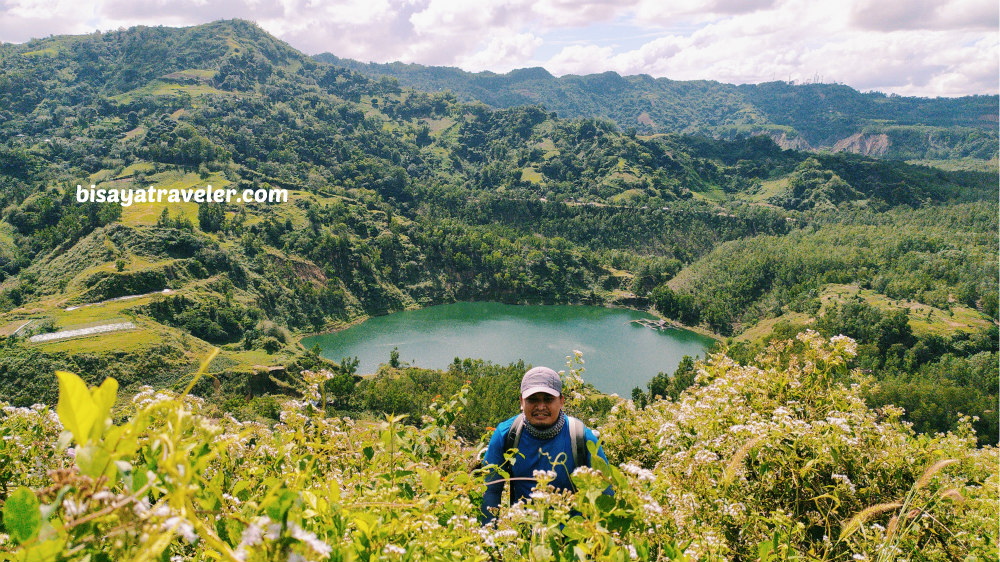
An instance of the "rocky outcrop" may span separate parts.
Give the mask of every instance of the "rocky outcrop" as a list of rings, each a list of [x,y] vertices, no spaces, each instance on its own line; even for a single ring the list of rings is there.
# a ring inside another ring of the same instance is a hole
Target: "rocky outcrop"
[[[779,135],[774,133],[768,135],[775,143],[783,149],[788,149],[804,151],[809,151],[813,149],[806,140],[800,136],[795,135],[789,136],[787,132],[783,132]]]
[[[834,144],[832,150],[835,152],[849,152],[874,157],[881,157],[886,154],[891,144],[889,137],[883,133],[875,135],[866,135],[859,133],[843,139]]]

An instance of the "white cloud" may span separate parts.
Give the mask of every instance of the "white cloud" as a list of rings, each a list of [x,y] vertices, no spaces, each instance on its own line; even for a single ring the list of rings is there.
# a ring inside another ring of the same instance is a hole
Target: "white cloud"
[[[1000,10],[996,1],[970,0],[951,0],[944,2],[936,0],[898,0],[891,2],[880,0],[858,0],[851,9],[851,23],[859,28],[880,31],[888,31],[918,29],[938,30],[951,29],[997,29]]]
[[[329,51],[339,56],[381,62],[398,60],[433,65],[455,65],[470,70],[504,71],[523,66],[544,66],[555,74],[615,71],[625,74],[643,73],[675,79],[708,79],[736,83],[791,79],[802,81],[818,76],[827,81],[843,82],[862,90],[873,89],[912,95],[957,95],[998,91],[998,6],[996,0],[843,0],[839,3],[802,0],[493,0],[477,2],[466,0],[99,0],[89,3],[63,0],[0,0],[0,40],[18,42],[51,34],[82,33],[131,25],[189,25],[233,17],[250,19],[307,54]]]
[[[705,22],[691,33],[671,33],[624,52],[613,52],[589,43],[564,49],[543,64],[556,74],[615,70],[623,74],[647,73],[679,80],[710,79],[737,84],[779,80],[842,82],[861,90],[878,90],[906,95],[949,96],[997,92],[998,77],[997,30],[982,31],[979,19],[965,16],[965,22],[947,15],[958,3],[928,5],[927,10],[934,18],[923,19],[919,31],[905,21],[898,30],[882,31],[859,26],[855,15],[869,4],[845,9],[836,4],[789,0],[770,6],[761,3],[756,10],[734,16],[721,16],[708,10],[709,1],[668,4],[673,13],[660,15],[680,22],[692,8],[705,8],[699,13]],[[965,2],[963,14],[989,12],[992,2]],[[647,21],[654,19],[652,7],[646,10]],[[655,3],[654,9],[667,4]]]
[[[485,48],[470,55],[461,57],[457,61],[458,66],[469,68],[488,68],[496,72],[507,72],[514,69],[530,65],[535,51],[542,43],[542,39],[531,33],[520,33],[510,36],[493,38]]]
[[[609,21],[640,2],[642,0],[592,0],[588,1],[570,0],[541,0],[532,3],[532,14],[538,24],[554,28],[563,27],[575,27],[589,25],[595,22]]]
[[[563,48],[558,54],[546,61],[545,67],[555,75],[574,74],[588,74],[612,68],[615,58],[612,47],[601,47],[593,45],[573,45]],[[600,68],[595,68],[595,62],[599,64]],[[600,62],[606,62],[602,66]]]

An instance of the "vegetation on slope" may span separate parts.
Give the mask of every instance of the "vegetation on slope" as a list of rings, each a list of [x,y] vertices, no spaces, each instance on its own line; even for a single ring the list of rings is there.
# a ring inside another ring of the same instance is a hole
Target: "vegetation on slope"
[[[624,128],[644,133],[697,133],[724,139],[747,134],[771,136],[788,148],[844,150],[899,159],[972,159],[995,162],[997,151],[997,96],[975,96],[931,99],[888,96],[877,92],[861,93],[845,85],[815,83],[796,85],[781,81],[737,86],[710,81],[679,81],[642,75],[621,76],[614,72],[580,76],[570,75],[557,78],[541,68],[519,69],[500,75],[491,72],[469,73],[459,69],[396,63],[387,64],[363,63],[325,53],[315,56],[317,60],[343,66],[374,78],[392,77],[404,86],[431,92],[450,91],[463,101],[478,101],[500,108],[540,104],[566,118],[607,118]]]
[[[389,415],[381,423],[359,423],[347,418],[327,417],[323,407],[323,373],[305,375],[304,400],[285,401],[277,428],[205,416],[199,399],[148,389],[111,415],[117,386],[111,378],[90,390],[75,374],[61,373],[58,409],[4,407],[0,423],[1,551],[13,558],[146,560],[176,557],[193,560],[397,560],[401,559],[666,560],[796,559],[836,561],[859,559],[991,559],[997,557],[997,448],[975,448],[971,430],[919,438],[899,419],[899,409],[870,410],[859,391],[872,379],[844,366],[854,352],[854,342],[845,336],[828,340],[806,333],[777,345],[746,367],[721,354],[697,365],[696,382],[675,400],[660,400],[639,411],[629,402],[619,402],[600,431],[610,461],[574,472],[575,493],[553,491],[544,473],[528,502],[502,508],[494,526],[480,527],[476,518],[486,469],[479,467],[477,446],[456,436],[454,423],[466,413],[467,385],[445,404],[433,406],[418,428]],[[575,389],[579,379],[571,371],[566,384]],[[614,497],[601,493],[610,484]]]
[[[814,303],[831,283],[852,283],[887,298],[910,299],[985,324],[996,318],[995,216],[996,173],[954,172],[844,155],[815,155],[783,149],[766,137],[734,136],[729,142],[685,135],[638,136],[600,119],[565,120],[534,106],[498,109],[458,101],[455,95],[404,90],[391,79],[371,80],[349,69],[307,58],[247,22],[230,21],[183,29],[142,28],[0,46],[0,230],[0,390],[18,407],[54,399],[53,369],[72,369],[96,384],[109,370],[131,391],[143,382],[184,387],[185,377],[217,346],[220,351],[209,367],[223,395],[212,398],[233,411],[252,410],[247,397],[273,412],[274,398],[318,360],[295,343],[299,334],[346,325],[366,316],[456,299],[502,300],[508,302],[621,304],[642,307],[658,302],[663,313],[729,335],[788,314],[814,314]],[[283,204],[82,204],[75,201],[76,184],[106,188],[199,187],[288,190]],[[924,341],[928,352],[906,348],[878,357],[906,382],[950,354],[964,362],[997,346],[964,345],[959,324],[934,316],[934,328],[947,344]],[[89,326],[114,319],[132,321],[137,329],[60,342],[30,343],[31,333]],[[957,423],[959,407],[949,399],[948,428]],[[663,301],[668,290],[677,297],[673,309]]]

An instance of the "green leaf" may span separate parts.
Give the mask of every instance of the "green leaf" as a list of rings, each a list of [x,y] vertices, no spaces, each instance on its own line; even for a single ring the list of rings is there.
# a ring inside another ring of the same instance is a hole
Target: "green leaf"
[[[108,477],[110,480],[114,480],[117,472],[117,468],[106,450],[96,445],[88,445],[84,447],[78,447],[75,457],[75,461],[81,473],[92,478],[98,478],[103,475]]]
[[[57,413],[63,426],[70,431],[77,442],[81,444],[86,443],[95,420],[97,410],[90,392],[83,380],[76,375],[65,371],[56,371],[59,383],[59,397],[57,407]]]
[[[131,474],[132,483],[131,490],[134,493],[143,488],[149,481],[149,472],[145,466],[138,470],[134,470]]]
[[[22,486],[13,492],[6,500],[3,510],[3,523],[10,537],[19,544],[32,540],[37,536],[42,522],[40,507],[40,503],[34,493],[29,489]]]
[[[3,560],[16,560],[26,562],[48,562],[61,559],[60,555],[64,550],[66,543],[65,539],[61,538],[51,538],[53,539],[43,540],[24,547],[15,557],[4,557]]]
[[[99,439],[104,430],[106,420],[110,418],[110,412],[117,398],[118,384],[115,379],[110,377],[105,379],[100,386],[92,391],[93,404],[97,410],[95,421],[90,433],[91,438],[95,441]]]
[[[606,461],[599,456],[593,455],[591,459],[592,467],[601,472],[606,478],[610,479],[614,478],[610,467]]]
[[[216,522],[216,530],[220,538],[227,542],[231,547],[235,548],[239,545],[244,527],[242,523],[234,519],[228,518],[222,518]]]
[[[597,508],[601,511],[607,513],[614,509],[616,502],[614,498],[608,495],[601,494],[595,501]]]
[[[268,516],[275,522],[284,522],[289,511],[298,499],[298,494],[286,489],[279,492],[270,504],[266,506],[265,510]]]
[[[250,483],[245,480],[238,480],[233,486],[230,493],[235,497],[239,498],[241,501],[245,501],[249,498],[249,493],[246,492],[250,489]]]
[[[71,432],[77,443],[82,445],[92,441],[99,440],[117,395],[118,383],[114,378],[106,378],[101,386],[91,391],[83,380],[75,374],[64,371],[56,371],[59,382],[59,398],[57,408],[57,413],[64,427]]]
[[[575,516],[568,521],[563,529],[563,534],[569,539],[578,541],[587,538],[590,534],[583,524],[583,519],[579,516]]]
[[[440,489],[441,477],[441,473],[435,470],[429,471],[417,468],[417,470],[420,475],[422,484],[426,490],[432,494],[435,494]]]
[[[800,477],[805,478],[807,474],[811,471],[812,467],[820,460],[818,459],[812,459],[807,462],[799,472]]]

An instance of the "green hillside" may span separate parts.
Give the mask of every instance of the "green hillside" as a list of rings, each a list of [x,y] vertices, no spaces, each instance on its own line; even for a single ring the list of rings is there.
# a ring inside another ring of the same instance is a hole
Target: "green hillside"
[[[645,75],[621,76],[613,72],[555,77],[542,68],[518,69],[502,75],[489,72],[469,73],[456,68],[396,63],[387,64],[363,63],[325,53],[314,57],[321,61],[343,66],[373,78],[392,77],[404,86],[432,92],[451,91],[462,101],[478,101],[500,108],[539,104],[565,118],[602,118],[612,120],[623,129],[646,133],[696,133],[724,139],[748,134],[769,136],[786,148],[851,152],[896,159],[964,161],[967,167],[981,160],[996,168],[998,96],[977,96],[933,99],[890,96],[875,92],[863,93],[841,84],[790,84],[785,82],[733,85],[709,81],[679,81]]]
[[[495,525],[480,526],[478,505],[490,467],[482,467],[478,443],[462,440],[457,431],[474,409],[470,379],[448,398],[433,405],[417,426],[391,415],[372,423],[326,414],[316,385],[325,374],[312,375],[302,387],[305,400],[286,400],[275,428],[213,415],[199,399],[146,388],[118,411],[112,411],[117,386],[111,378],[92,391],[71,373],[60,373],[59,409],[5,408],[0,416],[0,499],[3,503],[4,556],[16,559],[192,560],[237,562],[283,560],[533,560],[618,562],[628,560],[875,560],[889,550],[893,559],[988,560],[997,557],[997,447],[976,448],[966,419],[953,433],[917,436],[900,418],[899,408],[871,409],[862,398],[872,379],[844,367],[856,350],[849,338],[820,339],[813,332],[740,366],[722,353],[697,364],[698,378],[674,400],[657,400],[643,409],[621,399],[599,428],[607,458],[573,471],[574,493],[549,487],[553,473],[538,472],[539,485],[525,502],[501,503]],[[584,393],[566,404],[576,416]],[[457,368],[451,375],[481,378]]]
[[[953,171],[841,153],[816,154],[785,149],[751,127],[717,135],[731,117],[704,105],[683,110],[713,125],[646,135],[598,118],[564,119],[534,105],[498,109],[447,94],[418,91],[305,56],[248,23],[237,19],[188,28],[138,28],[80,36],[60,36],[0,47],[0,387],[0,399],[21,406],[55,400],[54,369],[73,370],[94,384],[110,373],[132,392],[143,384],[184,387],[199,368],[212,375],[193,390],[219,407],[245,416],[275,416],[275,397],[292,393],[301,372],[324,364],[297,342],[303,334],[342,327],[369,316],[456,300],[623,305],[649,309],[724,337],[757,333],[744,352],[770,336],[765,329],[791,313],[816,316],[815,304],[829,284],[855,284],[877,298],[913,301],[966,320],[913,319],[913,330],[861,357],[903,384],[919,373],[945,378],[970,393],[947,401],[943,416],[927,416],[926,431],[956,427],[958,412],[981,414],[983,428],[996,423],[994,388],[946,374],[984,364],[983,353],[996,355],[997,279],[997,172]],[[99,189],[227,189],[287,195],[283,203],[78,203],[77,185]],[[851,118],[861,123],[882,103],[896,114],[894,127],[972,127],[951,112],[863,95]],[[751,104],[741,88],[678,82],[685,96],[722,97],[745,108],[751,122],[774,126],[784,89]],[[371,413],[348,363],[328,366],[344,377],[342,410]],[[630,79],[602,74],[606,89],[627,102]],[[850,320],[839,314],[817,324],[828,338]],[[525,91],[541,93],[532,80],[551,80],[535,71],[521,73]],[[955,100],[955,108],[980,108],[996,99]],[[938,385],[923,390],[932,402]]]

